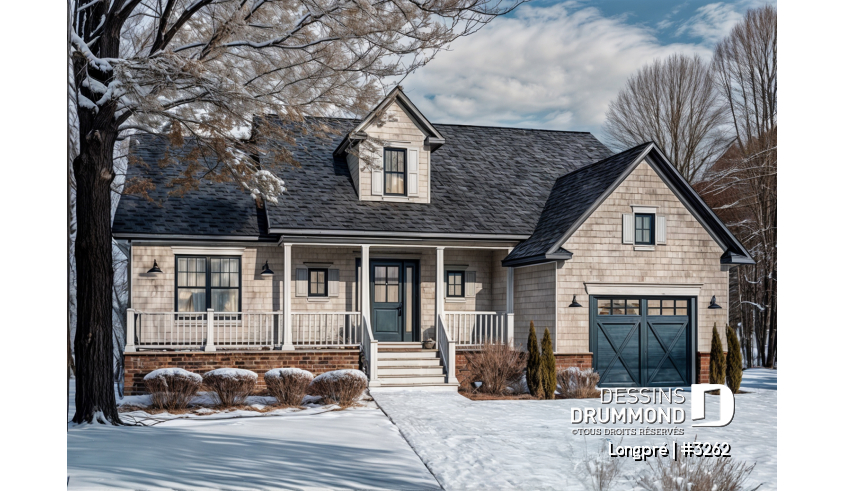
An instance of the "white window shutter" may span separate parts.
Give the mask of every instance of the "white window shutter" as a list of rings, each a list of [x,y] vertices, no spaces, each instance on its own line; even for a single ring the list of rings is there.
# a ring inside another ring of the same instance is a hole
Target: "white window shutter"
[[[299,297],[308,295],[308,270],[305,268],[296,268],[296,275],[295,296]]]
[[[408,161],[408,167],[407,171],[408,181],[408,196],[419,196],[419,149],[407,149]]]
[[[331,297],[335,297],[339,296],[339,269],[328,269],[328,295]]]
[[[384,190],[383,157],[377,152],[373,154],[373,164],[374,166],[371,173],[372,178],[371,185],[371,194],[375,196],[383,196]]]
[[[622,243],[627,244],[634,244],[634,214],[623,214]]]
[[[476,271],[465,271],[465,297],[475,297],[476,289]]]
[[[656,229],[655,240],[656,244],[666,244],[666,217],[659,214],[656,218]]]

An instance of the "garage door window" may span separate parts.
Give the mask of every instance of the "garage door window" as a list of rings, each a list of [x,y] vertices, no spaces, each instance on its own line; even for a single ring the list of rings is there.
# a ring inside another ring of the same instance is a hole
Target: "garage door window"
[[[652,316],[655,315],[672,316],[670,315],[686,316],[688,312],[688,300],[666,300],[650,299],[648,302],[648,315]]]
[[[597,299],[598,311],[598,315],[640,315],[640,299]]]

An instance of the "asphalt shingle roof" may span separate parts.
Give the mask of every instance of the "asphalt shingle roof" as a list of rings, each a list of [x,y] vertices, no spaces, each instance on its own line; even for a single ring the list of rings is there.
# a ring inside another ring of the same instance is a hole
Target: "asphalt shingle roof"
[[[550,193],[535,229],[531,237],[514,248],[504,261],[506,262],[538,256],[544,256],[554,245],[600,197],[651,143],[645,143],[562,176],[557,179]]]
[[[167,186],[174,178],[179,177],[181,166],[177,164],[161,167],[157,164],[169,150],[177,160],[192,149],[190,141],[180,148],[168,147],[167,139],[146,134],[135,136],[130,145],[130,153],[144,163],[129,166],[127,177],[143,177],[151,179],[156,188],[148,193],[153,202],[139,196],[129,195],[121,197],[114,219],[112,228],[114,234],[229,236],[257,237],[266,234],[266,222],[264,210],[258,210],[254,199],[233,183],[213,183],[203,180],[200,184],[200,188],[180,197],[168,195],[174,189]]]
[[[288,189],[277,205],[267,204],[267,214],[270,229],[468,234],[525,235],[532,233],[556,178],[612,154],[590,133],[434,124],[447,142],[431,155],[431,203],[368,202],[359,200],[345,159],[331,156],[344,134],[355,126],[357,120],[325,118],[321,122],[338,130],[338,134],[327,138],[311,134],[299,137],[293,152],[302,167],[286,167],[279,172]],[[164,154],[165,140],[144,135],[130,149],[149,166],[131,166],[128,174],[149,176],[157,186],[152,198],[163,201],[161,206],[138,197],[126,196],[121,199],[113,226],[115,234],[258,235],[264,233],[262,221],[250,196],[232,184],[203,183],[201,189],[180,197],[168,197],[166,183],[178,174],[178,165],[159,169],[156,163]]]

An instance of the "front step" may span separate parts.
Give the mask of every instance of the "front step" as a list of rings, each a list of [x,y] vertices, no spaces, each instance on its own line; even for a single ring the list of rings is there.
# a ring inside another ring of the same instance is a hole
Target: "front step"
[[[424,349],[421,343],[380,342],[378,346],[378,375],[380,387],[398,389],[402,388],[431,390],[444,389],[455,390],[456,384],[447,384],[445,369],[440,360],[438,350],[434,349]]]

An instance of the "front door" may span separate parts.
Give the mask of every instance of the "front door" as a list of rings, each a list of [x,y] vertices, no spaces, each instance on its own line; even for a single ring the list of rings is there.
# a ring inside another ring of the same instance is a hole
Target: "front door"
[[[371,282],[370,288],[372,303],[372,310],[371,314],[373,333],[378,341],[409,342],[416,340],[418,303],[417,284],[417,277],[418,263],[414,261],[402,261],[372,260],[370,274]]]

